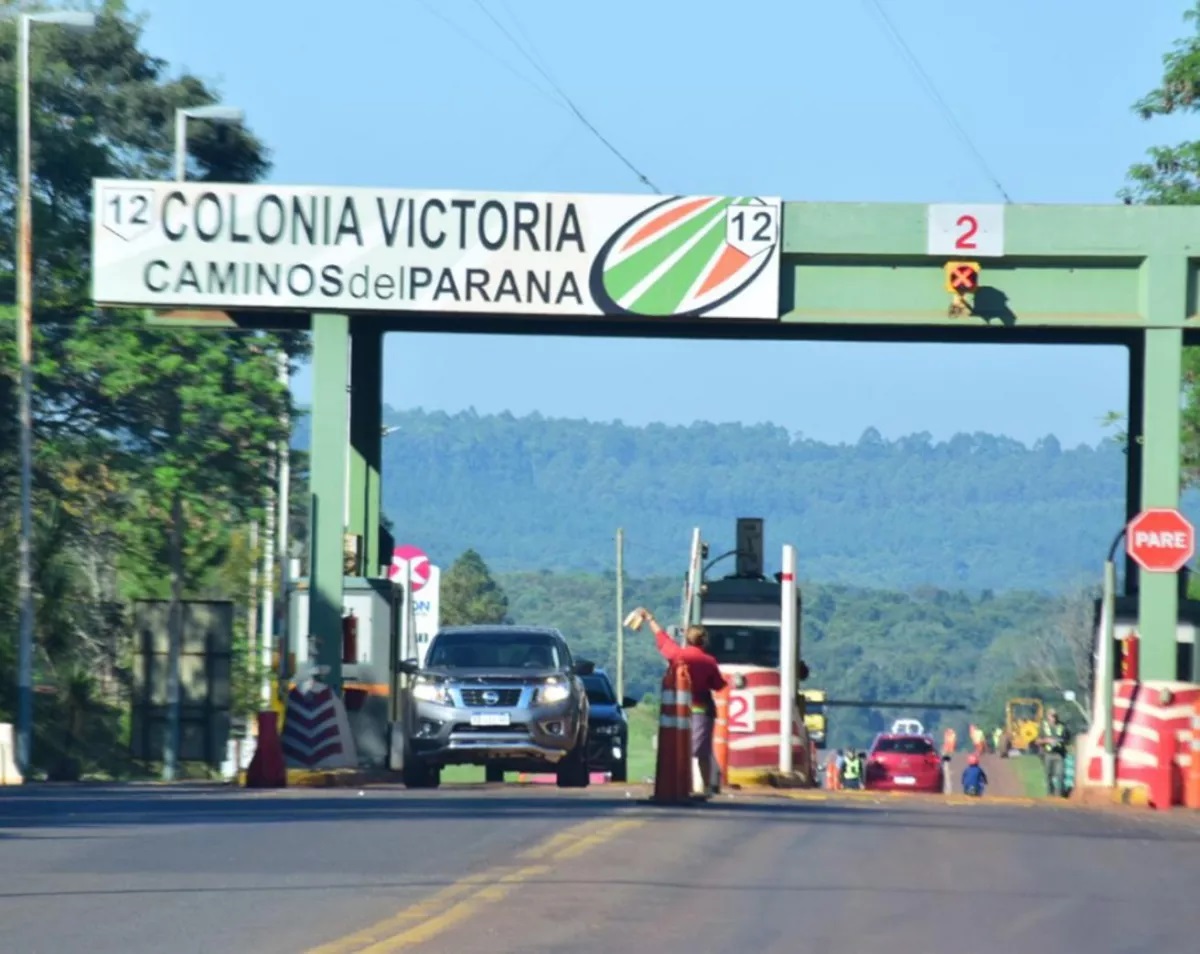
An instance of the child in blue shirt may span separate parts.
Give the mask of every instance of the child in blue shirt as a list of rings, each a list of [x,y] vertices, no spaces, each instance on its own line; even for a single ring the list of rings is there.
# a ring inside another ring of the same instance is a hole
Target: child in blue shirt
[[[968,758],[968,765],[962,776],[962,785],[964,794],[978,796],[982,795],[988,782],[986,774],[980,765],[978,755],[972,753]]]

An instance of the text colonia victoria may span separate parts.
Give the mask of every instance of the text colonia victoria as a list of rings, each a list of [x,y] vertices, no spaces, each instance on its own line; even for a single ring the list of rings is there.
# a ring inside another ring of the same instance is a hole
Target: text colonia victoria
[[[285,292],[298,297],[413,300],[430,290],[425,298],[490,302],[583,303],[582,281],[568,262],[587,252],[578,212],[573,202],[510,200],[377,198],[366,210],[351,196],[262,194],[249,216],[239,217],[239,195],[204,191],[190,205],[184,192],[174,191],[163,198],[160,233],[169,241],[247,247],[246,258],[150,260],[142,271],[146,289],[156,293],[187,291],[204,295],[277,296]],[[400,264],[390,268],[366,265],[351,269],[339,263],[311,264],[300,254],[291,262],[258,262],[250,249],[254,246],[317,248],[347,246],[432,252],[478,250],[545,254],[544,268],[490,268],[477,266]],[[567,252],[571,257],[555,266],[554,255]]]

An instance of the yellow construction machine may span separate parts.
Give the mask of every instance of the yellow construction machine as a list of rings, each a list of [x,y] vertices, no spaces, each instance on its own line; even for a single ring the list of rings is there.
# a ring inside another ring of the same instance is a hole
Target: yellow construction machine
[[[1006,703],[1006,718],[1005,733],[1010,748],[1032,753],[1036,751],[1035,742],[1040,735],[1044,714],[1044,705],[1041,700],[1033,698],[1013,698]]]
[[[824,690],[810,689],[804,689],[799,692],[799,702],[802,707],[803,720],[809,735],[818,749],[826,748],[827,730],[827,719],[825,707],[826,694]]]

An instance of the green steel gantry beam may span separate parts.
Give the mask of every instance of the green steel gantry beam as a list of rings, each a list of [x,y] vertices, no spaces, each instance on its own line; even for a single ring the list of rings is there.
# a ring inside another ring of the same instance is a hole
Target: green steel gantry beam
[[[1076,206],[1006,206],[1003,257],[929,253],[927,206],[914,204],[784,203],[779,321],[714,321],[703,318],[605,319],[396,313],[311,316],[314,339],[312,478],[314,509],[311,633],[319,637],[319,654],[335,685],[340,684],[339,625],[344,531],[362,536],[368,572],[378,567],[380,346],[385,331],[749,338],[1018,343],[1092,343],[1125,346],[1130,353],[1129,510],[1179,506],[1181,356],[1185,339],[1200,338],[1200,210],[1176,207]],[[1175,679],[1177,590],[1175,574],[1130,573],[1127,578],[1138,591],[1144,679]],[[973,315],[950,318],[943,266],[953,259],[977,261],[982,266]],[[264,320],[296,328],[310,324],[305,315],[272,312],[231,315],[225,323],[246,328]],[[349,528],[343,518],[349,472]]]

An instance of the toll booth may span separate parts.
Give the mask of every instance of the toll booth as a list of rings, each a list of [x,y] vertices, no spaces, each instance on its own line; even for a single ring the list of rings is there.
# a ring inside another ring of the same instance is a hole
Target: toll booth
[[[349,722],[361,764],[365,767],[386,766],[388,759],[390,726],[392,721],[391,702],[396,660],[414,655],[411,651],[404,657],[404,588],[400,583],[384,578],[346,577],[344,581],[344,598],[341,631],[343,696]],[[315,667],[316,647],[309,633],[309,580],[302,578],[293,582],[288,599],[288,629],[292,663],[288,675],[289,687],[305,679]]]

